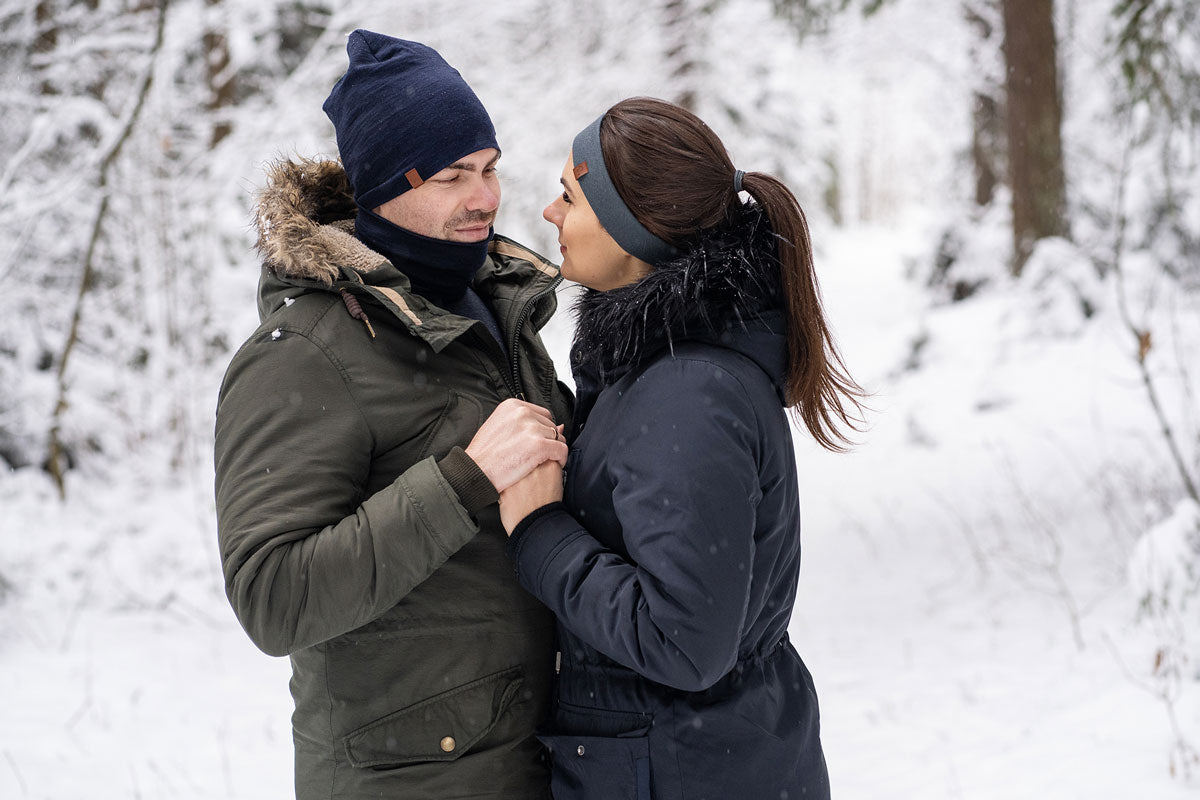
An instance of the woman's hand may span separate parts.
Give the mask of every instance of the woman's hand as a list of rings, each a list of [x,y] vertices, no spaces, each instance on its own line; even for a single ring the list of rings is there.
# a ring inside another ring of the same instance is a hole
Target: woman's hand
[[[532,470],[528,475],[500,493],[499,503],[501,520],[510,537],[514,529],[528,514],[548,504],[561,501],[563,497],[563,470],[557,461],[548,460]]]

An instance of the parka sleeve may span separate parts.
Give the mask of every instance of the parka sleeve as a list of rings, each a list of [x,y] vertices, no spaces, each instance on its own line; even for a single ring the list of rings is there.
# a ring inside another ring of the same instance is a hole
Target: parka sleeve
[[[338,364],[315,339],[287,331],[250,341],[236,356],[226,376],[218,402],[215,433],[216,500],[219,542],[227,594],[237,617],[255,644],[269,655],[285,655],[355,629],[390,609],[476,534],[479,529],[432,457],[414,464],[386,488],[363,498],[372,458],[373,437],[367,421],[348,388]]]
[[[595,649],[653,681],[691,692],[707,689],[735,664],[749,600],[756,506],[761,496],[757,467],[756,418],[749,397],[733,375],[710,362],[675,360],[656,365],[627,395],[628,410],[621,428],[605,440],[612,453],[613,500],[629,559],[605,547],[562,507],[545,510],[516,532],[510,546],[521,584],[552,610],[569,630]]]

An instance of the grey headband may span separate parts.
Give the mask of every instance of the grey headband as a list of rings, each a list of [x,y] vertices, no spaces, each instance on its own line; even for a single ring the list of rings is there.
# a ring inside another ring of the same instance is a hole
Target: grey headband
[[[639,222],[621,199],[609,176],[602,154],[600,136],[602,115],[575,137],[572,149],[574,174],[595,214],[604,228],[624,251],[652,265],[658,265],[679,255],[678,250],[650,232]]]

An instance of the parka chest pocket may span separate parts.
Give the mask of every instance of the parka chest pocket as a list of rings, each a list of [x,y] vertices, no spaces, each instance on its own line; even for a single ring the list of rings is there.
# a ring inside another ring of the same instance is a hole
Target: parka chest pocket
[[[465,447],[485,420],[481,405],[478,399],[449,390],[443,406],[434,423],[422,433],[421,444],[416,460],[420,460],[431,454],[440,457],[456,445]]]
[[[515,667],[479,679],[428,698],[394,712],[348,734],[343,740],[348,760],[354,767],[382,769],[420,762],[453,761],[481,741],[494,727],[516,697],[524,680],[523,667]]]

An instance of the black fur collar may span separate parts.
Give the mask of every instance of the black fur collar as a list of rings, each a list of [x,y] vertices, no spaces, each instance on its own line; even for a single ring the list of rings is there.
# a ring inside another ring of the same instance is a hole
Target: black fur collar
[[[679,258],[659,266],[636,284],[605,292],[587,289],[573,306],[578,321],[571,355],[573,368],[593,373],[603,383],[609,382],[653,352],[687,339],[715,339],[732,326],[744,326],[748,321],[781,305],[779,266],[776,254],[776,239],[760,207],[748,202],[734,220],[701,233]]]

